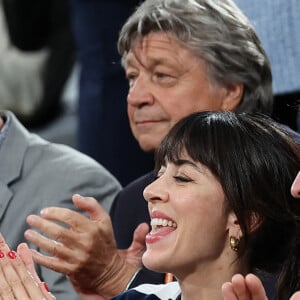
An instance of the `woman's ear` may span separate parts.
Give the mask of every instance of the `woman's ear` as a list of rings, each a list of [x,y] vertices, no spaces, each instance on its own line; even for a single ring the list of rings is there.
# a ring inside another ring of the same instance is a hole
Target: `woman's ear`
[[[241,228],[236,215],[234,212],[230,212],[228,216],[228,222],[227,226],[229,235],[230,238],[231,236],[239,239],[243,236]]]
[[[237,83],[233,84],[230,84],[225,86],[226,92],[226,94],[223,100],[222,105],[222,110],[225,111],[235,111],[238,106],[241,102],[243,97],[244,91],[244,84],[242,83]]]

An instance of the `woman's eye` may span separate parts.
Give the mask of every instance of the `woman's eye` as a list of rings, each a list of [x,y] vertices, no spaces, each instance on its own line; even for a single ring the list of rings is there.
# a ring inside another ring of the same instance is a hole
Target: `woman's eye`
[[[174,179],[179,182],[191,182],[192,180],[190,178],[181,176],[174,176]]]

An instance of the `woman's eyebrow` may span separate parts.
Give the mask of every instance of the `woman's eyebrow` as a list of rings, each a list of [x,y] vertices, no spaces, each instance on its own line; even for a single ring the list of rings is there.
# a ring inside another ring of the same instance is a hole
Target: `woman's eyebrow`
[[[174,160],[174,164],[178,166],[184,165],[188,165],[197,170],[198,172],[203,173],[203,168],[202,168],[198,165],[192,161],[185,159],[179,159],[175,161]]]

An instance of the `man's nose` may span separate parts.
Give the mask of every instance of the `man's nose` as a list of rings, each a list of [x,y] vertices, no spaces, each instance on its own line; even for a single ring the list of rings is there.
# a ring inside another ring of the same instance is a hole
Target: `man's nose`
[[[143,77],[138,77],[140,78],[137,78],[129,89],[127,100],[128,104],[133,106],[140,107],[141,107],[145,105],[152,105],[154,101],[154,99],[153,95],[151,91],[151,84],[149,80],[147,78]]]

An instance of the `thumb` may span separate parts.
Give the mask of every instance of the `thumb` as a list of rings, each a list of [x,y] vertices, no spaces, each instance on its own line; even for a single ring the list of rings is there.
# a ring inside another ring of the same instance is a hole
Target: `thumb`
[[[145,238],[147,234],[149,231],[149,227],[147,223],[142,223],[138,225],[138,226],[135,230],[133,236],[133,240],[129,248],[128,249],[129,251],[140,252],[144,252],[145,250],[146,245],[145,244]]]
[[[126,263],[127,263],[136,267],[136,268],[140,268],[142,265],[142,256],[144,252],[146,247],[145,242],[145,237],[149,230],[147,223],[142,223],[135,229],[132,243],[128,249],[120,250],[119,251],[119,255],[125,259]]]
[[[75,206],[80,209],[86,211],[89,215],[91,220],[101,220],[107,213],[101,206],[95,198],[91,197],[84,197],[78,194],[74,194],[72,197],[72,200]]]

